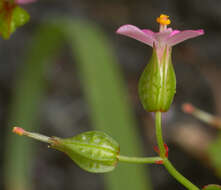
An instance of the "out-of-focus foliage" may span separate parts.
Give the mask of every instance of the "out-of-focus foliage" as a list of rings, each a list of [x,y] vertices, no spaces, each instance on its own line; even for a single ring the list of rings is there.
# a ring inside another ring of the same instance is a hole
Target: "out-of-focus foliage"
[[[220,178],[221,176],[221,133],[218,138],[210,145],[208,152],[209,157],[212,162],[211,162],[213,165],[217,173],[217,176],[218,174]]]
[[[85,95],[90,105],[92,125],[97,129],[105,131],[117,140],[120,145],[121,151],[122,154],[133,155],[140,155],[141,153],[140,146],[141,148],[140,142],[136,128],[134,117],[128,102],[127,93],[117,62],[111,48],[108,46],[109,42],[101,30],[96,26],[90,24],[92,23],[77,21],[74,22],[71,21],[63,23],[64,29],[72,47],[73,54],[75,54],[78,65],[79,71],[81,74]],[[145,170],[141,165],[134,165],[120,164],[114,171],[107,175],[107,181],[110,190],[133,189],[146,190],[151,188],[150,183]]]
[[[5,0],[1,0],[0,5],[0,32],[1,36],[5,39],[9,39],[9,38],[14,31],[19,27],[24,25],[25,23],[29,21],[29,14],[22,8],[17,5],[13,2]]]
[[[37,120],[38,105],[41,101],[45,85],[44,78],[44,73],[46,69],[51,61],[51,56],[55,55],[55,51],[61,47],[61,39],[66,39],[66,42],[70,44],[74,55],[76,56],[77,66],[81,77],[86,99],[89,102],[91,110],[91,118],[93,126],[97,129],[105,131],[115,138],[120,143],[123,154],[138,155],[141,153],[139,140],[133,115],[127,99],[127,92],[114,55],[104,34],[97,26],[87,22],[76,20],[62,20],[57,19],[53,24],[46,23],[44,27],[39,30],[35,36],[31,47],[27,53],[28,57],[14,93],[14,100],[10,122],[12,121],[26,129],[30,130],[38,125]],[[31,176],[29,172],[31,163],[30,149],[33,149],[25,139],[21,138],[13,137],[9,134],[8,143],[8,150],[6,154],[7,162],[5,170],[7,174],[6,179],[8,189],[16,189],[31,190]],[[136,189],[143,190],[150,190],[150,184],[144,168],[140,165],[135,165],[119,164],[119,166],[115,171],[108,175],[106,179],[109,190],[119,190],[123,189],[132,190]],[[16,156],[16,162],[13,161]]]
[[[44,74],[46,70],[52,62],[52,59],[56,53],[55,51],[60,47],[61,40],[61,36],[59,32],[55,27],[49,26],[41,26],[36,33],[32,39],[28,47],[25,62],[18,75],[15,86],[13,90],[13,97],[8,129],[5,157],[5,177],[6,189],[19,189],[28,190],[32,189],[31,184],[32,184],[31,177],[31,166],[33,163],[34,145],[25,139],[17,137],[12,134],[10,129],[14,125],[19,125],[23,127],[28,130],[36,129],[40,124],[38,119],[39,107],[43,97],[45,86],[45,76]]]

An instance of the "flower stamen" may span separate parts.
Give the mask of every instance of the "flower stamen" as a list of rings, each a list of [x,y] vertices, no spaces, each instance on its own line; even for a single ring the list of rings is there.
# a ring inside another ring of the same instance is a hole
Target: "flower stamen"
[[[169,25],[171,22],[171,20],[170,20],[168,15],[162,14],[161,13],[160,18],[159,16],[156,20],[156,22],[162,25]]]
[[[160,24],[160,32],[166,29],[167,28],[167,24],[168,26],[171,22],[171,20],[170,20],[168,15],[162,14],[158,17],[157,16],[156,22]]]

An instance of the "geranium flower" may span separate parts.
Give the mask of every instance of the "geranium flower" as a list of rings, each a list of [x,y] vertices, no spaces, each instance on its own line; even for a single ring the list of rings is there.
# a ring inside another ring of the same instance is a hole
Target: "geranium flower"
[[[155,45],[157,50],[158,55],[161,57],[166,46],[169,48],[186,40],[191,38],[195,38],[196,37],[204,34],[204,32],[202,29],[198,30],[186,30],[182,31],[178,30],[174,30],[171,28],[167,28],[167,27],[171,22],[168,17],[167,15],[162,14],[155,20],[160,24],[160,28],[159,32],[154,32],[148,29],[140,29],[137,27],[129,24],[121,26],[116,32],[117,33],[126,36],[130,37],[146,44],[152,47]]]
[[[171,23],[167,15],[161,14],[156,20],[160,25],[159,32],[154,32],[150,30],[146,29],[139,29],[138,27],[131,25],[124,25],[119,28],[116,32],[119,34],[127,36],[133,38],[146,44],[153,47],[153,52],[152,57],[147,65],[144,70],[140,78],[138,87],[140,99],[144,107],[147,111],[154,112],[164,112],[168,110],[171,104],[176,91],[176,78],[172,63],[172,59],[171,52],[173,46],[186,40],[192,38],[202,35],[204,32],[202,29],[198,30],[183,30],[185,31],[174,30],[166,27]]]

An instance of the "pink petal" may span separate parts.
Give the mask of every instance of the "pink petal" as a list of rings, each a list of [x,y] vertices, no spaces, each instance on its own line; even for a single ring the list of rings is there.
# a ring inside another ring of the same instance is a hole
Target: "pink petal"
[[[175,33],[174,35],[170,35],[172,36],[168,38],[167,43],[169,46],[173,46],[179,43],[191,38],[195,38],[196,37],[204,34],[204,30],[200,29],[201,30],[187,30]]]
[[[176,34],[180,33],[180,30],[173,30],[171,34],[170,33],[170,37],[174,36]]]
[[[167,40],[173,31],[172,28],[169,28],[161,32],[158,32],[154,34],[154,39],[155,37],[156,41],[161,42],[159,43],[163,42],[167,43]]]
[[[142,30],[145,34],[153,36],[155,32],[151,31],[153,30],[146,29],[142,29]]]
[[[26,4],[35,2],[37,0],[15,0],[15,3],[18,4]]]
[[[153,45],[154,40],[153,35],[149,30],[144,30],[144,31],[135,26],[131,25],[124,25],[120,27],[116,32],[116,33],[127,36],[142,42],[152,47]]]

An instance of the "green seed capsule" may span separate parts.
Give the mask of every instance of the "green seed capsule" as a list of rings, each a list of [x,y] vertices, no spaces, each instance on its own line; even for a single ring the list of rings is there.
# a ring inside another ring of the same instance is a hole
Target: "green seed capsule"
[[[89,131],[91,132],[86,132],[70,138],[63,139],[55,137],[51,138],[51,147],[61,151],[65,153],[84,170],[95,173],[100,173],[112,171],[116,166],[118,159],[117,157],[119,153],[119,146],[117,142],[109,136],[103,132],[97,131]]]
[[[153,52],[152,57],[149,63],[144,70],[140,78],[139,83],[139,96],[144,109],[150,112],[158,112],[156,111],[166,112],[169,108],[173,100],[176,90],[176,78],[172,63],[171,56],[171,48],[169,48],[165,47],[163,54],[161,57],[157,54],[156,48],[153,48]]]

